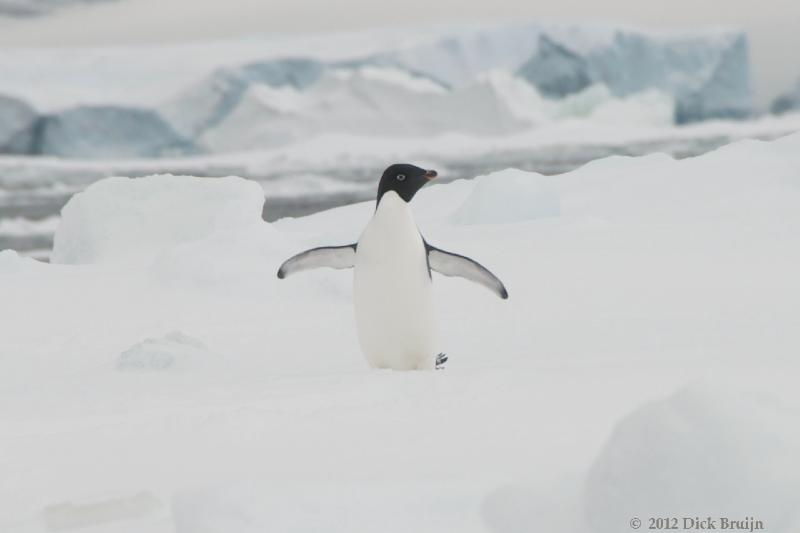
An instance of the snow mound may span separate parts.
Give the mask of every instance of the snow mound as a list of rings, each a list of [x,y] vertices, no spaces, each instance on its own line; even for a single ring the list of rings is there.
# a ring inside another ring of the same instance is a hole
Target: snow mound
[[[164,370],[174,368],[183,368],[209,364],[217,357],[214,353],[210,352],[203,343],[179,331],[173,331],[159,338],[148,338],[121,353],[117,359],[117,368],[121,370]]]
[[[72,197],[62,211],[62,220],[55,235],[52,262],[73,264],[90,263],[117,263],[150,264],[160,254],[181,244],[209,238],[219,231],[246,230],[262,223],[263,190],[258,184],[237,177],[215,178],[202,178],[166,175],[156,175],[135,179],[120,177],[109,178],[96,182],[84,191]]]
[[[35,111],[27,104],[21,100],[0,95],[0,153],[25,154],[30,153],[33,149],[36,122],[38,117]]]
[[[115,106],[80,106],[47,116],[43,120],[41,128],[41,137],[34,149],[39,153],[58,156],[91,158],[104,157],[155,157],[173,154],[189,154],[195,151],[191,142],[179,134],[154,110]]]
[[[476,178],[473,190],[451,217],[451,221],[457,224],[482,224],[511,223],[560,216],[560,201],[558,192],[552,185],[552,179],[538,174],[511,169]]]
[[[800,413],[775,403],[770,397],[750,395],[742,391],[698,385],[683,388],[667,399],[643,406],[618,423],[609,440],[592,467],[587,481],[585,497],[587,518],[597,532],[616,533],[626,529],[632,517],[728,517],[737,521],[752,517],[763,522],[769,531],[789,533],[800,525]]]

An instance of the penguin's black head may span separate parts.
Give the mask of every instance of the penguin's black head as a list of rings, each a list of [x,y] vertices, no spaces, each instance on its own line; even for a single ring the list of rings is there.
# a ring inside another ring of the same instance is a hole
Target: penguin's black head
[[[423,187],[426,183],[437,176],[437,172],[433,170],[426,170],[416,166],[408,164],[393,164],[384,171],[379,184],[377,200],[378,204],[386,192],[395,191],[405,202],[410,202],[418,190]]]

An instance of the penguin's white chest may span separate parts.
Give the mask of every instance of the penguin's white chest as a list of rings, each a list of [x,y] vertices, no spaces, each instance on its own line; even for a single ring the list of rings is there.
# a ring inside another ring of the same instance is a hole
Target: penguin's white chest
[[[436,328],[432,285],[427,265],[426,251],[409,206],[395,192],[387,192],[381,200],[375,214],[363,232],[357,246],[354,274],[354,301],[357,327],[360,344],[369,362],[375,367],[402,370],[434,368],[436,348]]]

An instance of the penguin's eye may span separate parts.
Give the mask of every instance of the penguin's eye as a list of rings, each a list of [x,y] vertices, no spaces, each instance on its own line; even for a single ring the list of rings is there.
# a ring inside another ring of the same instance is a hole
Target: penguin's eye
[[[403,174],[398,174],[396,177],[397,180],[400,181],[404,181],[406,178],[407,177]]]

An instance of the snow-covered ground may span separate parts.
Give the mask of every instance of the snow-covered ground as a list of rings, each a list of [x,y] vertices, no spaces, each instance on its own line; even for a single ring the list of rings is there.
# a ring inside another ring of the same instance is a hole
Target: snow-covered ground
[[[540,531],[617,533],[630,530],[631,520],[660,516],[706,516],[762,520],[766,531],[792,533],[800,526],[800,394],[797,390],[800,302],[800,133],[769,142],[741,141],[698,157],[677,161],[665,155],[602,159],[554,178],[514,170],[424,188],[413,202],[420,230],[432,244],[474,257],[501,276],[511,295],[505,302],[464,281],[434,276],[447,370],[432,372],[371,371],[359,352],[352,319],[350,272],[321,270],[279,281],[274,274],[282,259],[309,246],[355,241],[374,208],[369,202],[269,224],[261,220],[262,188],[247,180],[163,177],[101,180],[70,201],[57,232],[52,265],[0,252],[0,530],[21,533],[44,531],[219,533],[269,531]]]

